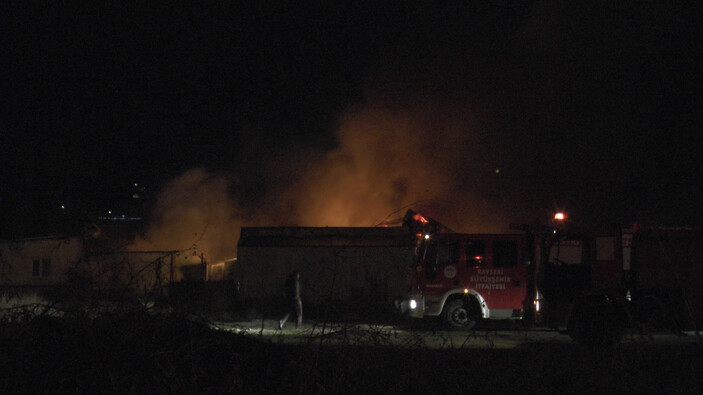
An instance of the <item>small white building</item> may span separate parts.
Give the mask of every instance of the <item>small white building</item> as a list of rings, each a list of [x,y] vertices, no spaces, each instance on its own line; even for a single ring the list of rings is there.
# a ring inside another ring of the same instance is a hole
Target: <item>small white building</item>
[[[41,237],[13,240],[0,240],[0,308],[5,308],[44,302],[40,296],[41,290],[60,284],[65,280],[65,272],[81,258],[83,253],[83,247],[81,238],[58,235]]]
[[[55,285],[65,280],[64,275],[67,269],[77,262],[83,254],[83,246],[80,238],[57,235],[7,241],[0,241],[0,285],[4,287],[37,287]]]

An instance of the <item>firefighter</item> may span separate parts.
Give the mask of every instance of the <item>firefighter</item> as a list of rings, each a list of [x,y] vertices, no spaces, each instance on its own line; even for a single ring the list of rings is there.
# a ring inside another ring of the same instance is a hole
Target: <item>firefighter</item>
[[[296,329],[302,326],[303,313],[302,308],[302,301],[300,295],[300,275],[298,271],[293,271],[288,277],[285,284],[285,296],[288,304],[285,316],[279,321],[279,329],[283,329],[286,322],[292,313],[295,313],[297,318],[296,325]]]

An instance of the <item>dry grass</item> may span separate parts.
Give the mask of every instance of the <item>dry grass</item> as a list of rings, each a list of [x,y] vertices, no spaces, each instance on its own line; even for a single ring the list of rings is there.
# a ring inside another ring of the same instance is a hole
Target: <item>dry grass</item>
[[[531,345],[515,349],[433,350],[420,347],[391,347],[384,332],[371,330],[351,336],[349,343],[329,342],[319,338],[292,345],[278,344],[253,337],[213,330],[205,322],[180,314],[155,314],[146,310],[130,309],[94,317],[69,315],[59,318],[43,315],[12,320],[6,318],[0,327],[0,369],[5,372],[0,379],[0,393],[297,393],[301,394],[360,393],[546,393],[700,393],[703,388],[703,354],[700,348],[691,349],[642,346],[609,350],[589,350],[575,344]]]

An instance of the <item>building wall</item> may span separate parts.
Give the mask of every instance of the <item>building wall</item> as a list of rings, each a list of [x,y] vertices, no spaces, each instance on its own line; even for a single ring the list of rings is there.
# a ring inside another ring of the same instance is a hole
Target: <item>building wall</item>
[[[83,252],[82,241],[76,237],[45,237],[40,238],[6,241],[0,241],[0,286],[20,286],[37,287],[55,285],[65,280],[65,271],[79,260]]]
[[[294,269],[301,273],[301,296],[309,303],[321,303],[325,301],[340,301],[391,302],[405,293],[409,267],[414,255],[412,248],[405,246],[285,246],[279,247],[239,246],[238,258],[233,268],[233,280],[239,283],[241,295],[245,297],[260,298],[283,297],[285,279]]]

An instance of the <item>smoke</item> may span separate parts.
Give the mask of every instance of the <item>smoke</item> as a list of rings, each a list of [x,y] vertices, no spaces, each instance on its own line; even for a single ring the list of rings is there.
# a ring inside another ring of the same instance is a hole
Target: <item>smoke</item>
[[[468,109],[444,106],[440,103],[433,103],[426,97],[421,100],[390,104],[379,101],[371,101],[366,105],[350,110],[341,117],[337,135],[339,146],[328,153],[324,159],[310,168],[282,199],[286,207],[292,208],[293,224],[309,226],[373,226],[385,220],[401,217],[408,208],[423,212],[458,231],[473,232],[501,231],[507,228],[501,211],[500,176],[499,164],[500,148],[494,136],[472,117]]]
[[[159,193],[146,235],[135,240],[130,248],[134,250],[178,250],[183,252],[180,256],[184,263],[199,263],[201,253],[207,262],[221,261],[234,256],[238,239],[244,216],[238,209],[231,191],[231,180],[225,175],[211,173],[203,168],[191,169],[169,183]]]
[[[340,116],[336,134],[338,145],[313,161],[292,154],[289,158],[276,157],[285,169],[273,175],[264,163],[259,165],[260,182],[277,183],[252,202],[252,191],[233,190],[234,179],[227,175],[211,173],[201,168],[190,170],[170,182],[160,193],[147,235],[133,244],[133,249],[184,250],[203,252],[208,262],[216,262],[234,256],[241,226],[372,226],[401,219],[408,209],[419,211],[460,232],[505,232],[516,213],[516,194],[510,183],[511,165],[507,160],[501,133],[495,131],[468,106],[457,106],[427,95],[409,95],[391,100],[383,96],[371,95],[366,104],[350,109]],[[239,204],[238,199],[246,198],[245,204]],[[240,208],[246,206],[246,216]]]

